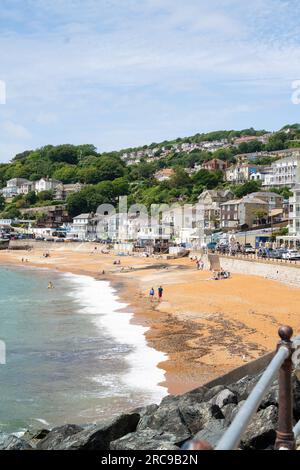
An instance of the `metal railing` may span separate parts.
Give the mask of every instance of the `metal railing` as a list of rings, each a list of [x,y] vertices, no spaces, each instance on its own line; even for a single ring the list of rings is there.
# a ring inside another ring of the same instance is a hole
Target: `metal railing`
[[[297,365],[298,359],[295,355],[300,339],[300,335],[292,340],[293,331],[291,327],[287,326],[283,326],[279,328],[279,335],[281,339],[278,344],[276,353],[254,388],[230,425],[216,446],[214,450],[233,450],[237,449],[242,439],[244,433],[251,420],[255,414],[262,400],[270,388],[274,380],[278,376],[279,393],[278,408],[278,429],[276,435],[275,450],[294,450],[297,437],[300,436],[300,420],[293,429],[293,404],[292,377],[293,363]],[[188,449],[213,449],[205,442],[193,440],[189,443]]]

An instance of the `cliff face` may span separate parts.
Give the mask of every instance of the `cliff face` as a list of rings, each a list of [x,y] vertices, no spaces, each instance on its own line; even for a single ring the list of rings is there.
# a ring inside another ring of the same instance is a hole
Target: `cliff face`
[[[180,396],[166,396],[159,405],[152,405],[134,410],[130,413],[124,414],[112,420],[83,427],[68,424],[51,430],[41,430],[34,434],[27,432],[22,438],[0,433],[0,449],[79,450],[179,450],[182,445],[195,436],[200,440],[206,440],[214,447],[235,417],[238,411],[259,379],[260,374],[246,376],[236,382],[226,385],[204,386]],[[265,449],[272,449],[275,441],[278,411],[278,385],[275,381],[271,388],[265,397],[242,439],[240,449],[246,450]],[[294,376],[293,380],[294,398],[294,414],[295,422],[300,419],[300,383]]]

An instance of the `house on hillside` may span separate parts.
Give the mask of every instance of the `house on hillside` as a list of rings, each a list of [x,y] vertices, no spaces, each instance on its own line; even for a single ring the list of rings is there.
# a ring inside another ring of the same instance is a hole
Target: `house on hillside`
[[[35,182],[35,191],[38,193],[44,191],[53,190],[62,182],[51,178],[45,177],[47,178],[42,178],[39,180]]]
[[[77,183],[71,184],[66,184],[60,183],[55,187],[55,191],[54,198],[57,200],[65,200],[69,194],[75,193],[80,191],[83,187],[84,185],[78,182]]]
[[[227,169],[228,165],[229,164],[225,161],[218,159],[212,159],[202,164],[202,169],[204,169],[210,171],[214,171],[219,170],[223,172]]]
[[[2,188],[1,192],[5,198],[9,198],[19,195],[17,194],[22,194],[21,189],[26,184],[31,184],[33,183],[24,178],[15,178],[8,180],[6,184],[6,187]]]
[[[241,163],[243,164],[237,164],[233,165],[226,169],[225,173],[225,177],[227,181],[237,184],[242,184],[250,180],[252,175],[258,172],[259,171],[259,167],[257,165],[253,165],[245,163]]]
[[[295,151],[295,154],[282,158],[271,164],[272,170],[269,185],[271,187],[287,187],[292,188],[296,185],[297,170],[300,165],[300,156]]]
[[[70,217],[67,210],[67,206],[64,204],[58,204],[60,205],[43,206],[39,207],[35,207],[27,209],[20,209],[23,216],[30,218],[34,218],[38,215],[37,227],[42,227],[57,228],[66,223],[70,222]]]
[[[258,213],[264,214],[267,222],[268,216],[268,203],[258,198],[252,197],[248,195],[240,199],[234,199],[221,204],[221,227],[224,229],[236,229],[241,227],[246,226],[250,228],[257,222],[258,218]]]

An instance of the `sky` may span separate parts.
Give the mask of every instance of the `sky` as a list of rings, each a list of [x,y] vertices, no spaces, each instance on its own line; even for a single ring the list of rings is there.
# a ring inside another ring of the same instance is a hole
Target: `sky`
[[[293,82],[300,79],[300,29],[299,2],[294,0],[192,0],[0,0],[0,93],[4,82],[6,87],[5,105],[0,95],[0,161],[8,161],[18,152],[51,144],[71,143],[76,144],[92,143],[102,152],[152,143],[219,129],[239,129],[251,127],[275,130],[288,123],[300,122],[300,105],[292,102]]]

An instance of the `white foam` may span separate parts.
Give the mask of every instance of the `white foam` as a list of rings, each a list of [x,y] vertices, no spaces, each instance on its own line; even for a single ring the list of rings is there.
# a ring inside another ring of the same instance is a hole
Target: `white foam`
[[[159,402],[167,393],[167,388],[157,385],[164,380],[164,371],[156,366],[161,362],[167,360],[167,355],[152,348],[148,345],[145,337],[145,333],[149,328],[139,325],[132,324],[133,313],[119,310],[126,308],[127,304],[120,302],[116,292],[108,281],[99,281],[91,277],[71,274],[68,273],[64,275],[71,281],[75,288],[70,294],[82,305],[82,311],[87,314],[96,316],[93,321],[96,326],[103,331],[103,327],[118,343],[129,345],[133,348],[133,352],[127,354],[126,359],[129,366],[129,370],[122,378],[125,384],[134,388],[150,392],[152,401]]]

